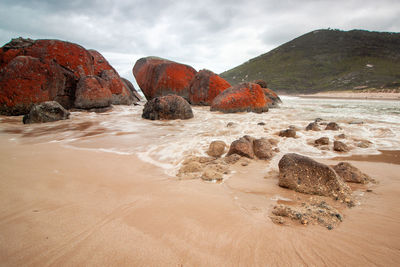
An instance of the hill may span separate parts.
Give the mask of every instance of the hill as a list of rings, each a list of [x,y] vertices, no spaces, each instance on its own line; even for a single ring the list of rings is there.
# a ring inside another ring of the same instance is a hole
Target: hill
[[[252,59],[239,66],[219,74],[232,84],[259,79],[267,80],[268,87],[280,92],[293,93],[312,93],[330,90],[342,90],[372,88],[387,88],[400,87],[400,33],[378,32],[372,32],[361,30],[342,31],[338,30],[315,30],[286,43],[269,52]]]

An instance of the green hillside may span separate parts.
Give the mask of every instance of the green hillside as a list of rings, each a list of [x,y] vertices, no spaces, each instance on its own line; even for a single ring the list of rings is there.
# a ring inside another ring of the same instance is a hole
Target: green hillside
[[[267,81],[268,87],[280,92],[293,93],[311,93],[329,90],[344,90],[366,88],[400,87],[400,33],[374,32],[359,30],[346,31],[332,30],[316,30],[290,41],[267,53],[252,59],[239,66],[220,74],[224,78],[232,84],[259,79]]]

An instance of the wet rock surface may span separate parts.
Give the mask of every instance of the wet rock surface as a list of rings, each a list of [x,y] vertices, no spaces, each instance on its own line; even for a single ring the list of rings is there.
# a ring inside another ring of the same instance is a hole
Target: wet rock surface
[[[279,162],[279,186],[294,190],[302,193],[327,196],[344,201],[350,204],[352,203],[351,196],[351,190],[345,183],[342,178],[338,176],[332,168],[324,164],[318,162],[308,157],[293,153],[285,154]]]
[[[322,137],[320,138],[315,140],[314,143],[314,144],[318,146],[325,145],[329,145],[329,141],[330,142],[328,137]]]
[[[107,107],[111,105],[111,99],[112,95],[111,91],[107,87],[105,81],[97,76],[86,76],[79,80],[77,87],[74,105],[76,108],[85,109],[100,108]]]
[[[346,152],[350,151],[350,148],[344,143],[340,141],[336,141],[338,140],[334,141],[334,148],[333,146],[334,151],[341,152]]]
[[[146,103],[143,110],[142,118],[153,120],[167,120],[184,119],[188,119],[193,118],[193,113],[190,104],[183,98],[177,95],[167,95],[169,96],[156,97]]]
[[[331,122],[327,124],[325,130],[328,130],[337,131],[341,129],[337,123],[335,122]]]
[[[346,162],[341,162],[336,165],[332,167],[338,175],[343,178],[344,181],[348,182],[366,184],[370,182],[376,183],[376,181],[366,174],[361,172],[360,170],[351,164]]]
[[[288,129],[284,130],[283,130],[279,132],[279,136],[283,137],[294,138],[296,137],[296,130],[291,128]]]
[[[234,154],[238,154],[238,155],[252,159],[257,158],[267,160],[273,157],[274,153],[273,146],[277,145],[276,144],[274,139],[271,144],[270,140],[264,138],[256,139],[250,136],[246,135],[232,142],[228,151],[227,156]]]
[[[31,108],[30,112],[23,117],[23,124],[38,123],[51,122],[55,121],[68,119],[70,114],[67,110],[62,107],[58,102],[54,101],[49,101],[38,104],[36,104]]]
[[[311,122],[311,123],[307,125],[306,130],[307,131],[319,131],[321,130],[318,124],[318,122]]]

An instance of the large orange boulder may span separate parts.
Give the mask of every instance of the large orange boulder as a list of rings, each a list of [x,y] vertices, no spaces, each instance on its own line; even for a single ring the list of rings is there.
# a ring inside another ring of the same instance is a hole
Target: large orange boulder
[[[259,79],[259,80],[252,81],[262,87],[260,88],[263,88],[265,96],[268,98],[267,100],[269,107],[277,107],[279,103],[283,103],[282,102],[278,95],[272,90],[268,88],[267,87],[267,83],[263,80]]]
[[[246,112],[254,112],[259,113],[268,111],[268,103],[265,96],[262,88],[258,84],[252,83],[247,82],[236,85],[227,89],[214,98],[211,105],[211,111],[220,111],[225,113]]]
[[[86,76],[81,78],[77,85],[75,102],[74,106],[78,108],[84,109],[101,108],[110,106],[111,102],[112,93],[107,86],[106,81],[97,76]]]
[[[0,71],[0,114],[9,115],[22,115],[29,112],[34,103],[39,103],[55,99],[63,96],[67,81],[62,69],[54,61],[42,60],[28,56],[19,56],[14,58],[4,67]]]
[[[209,106],[216,96],[231,86],[228,82],[216,74],[211,71],[203,69],[199,71],[195,76],[190,85],[189,99],[191,104],[196,105],[205,105]]]
[[[187,100],[189,100],[189,94],[190,84],[196,73],[195,69],[187,65],[182,64],[164,59],[155,57],[146,57],[138,60],[135,64],[132,71],[140,88],[144,94],[147,100],[160,96],[163,96],[173,94],[181,96]]]

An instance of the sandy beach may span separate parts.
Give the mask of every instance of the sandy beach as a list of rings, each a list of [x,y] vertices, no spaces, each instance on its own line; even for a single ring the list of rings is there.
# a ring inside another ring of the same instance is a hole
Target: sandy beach
[[[400,100],[400,93],[398,92],[362,92],[346,91],[342,92],[338,91],[334,91],[330,92],[324,92],[312,94],[302,94],[296,95],[299,97],[306,98],[310,98],[333,99],[358,99],[363,100],[367,99],[374,100]]]
[[[400,192],[400,165],[388,163],[378,159],[374,162],[351,162],[380,182],[376,185],[358,186],[359,205],[350,209],[343,209],[344,221],[336,228],[330,231],[320,226],[276,225],[269,218],[272,206],[286,199],[291,199],[293,204],[305,198],[300,194],[281,188],[277,184],[277,172],[265,173],[265,161],[252,161],[248,167],[235,166],[236,173],[222,184],[208,183],[198,180],[181,181],[166,175],[163,170],[132,156],[63,147],[56,143],[19,143],[15,141],[16,134],[2,132],[0,138],[1,151],[0,156],[0,225],[0,260],[4,266],[63,266],[67,265],[104,266],[277,266],[287,265],[296,266],[322,265],[331,266],[358,266],[362,265],[395,266],[400,260],[400,210],[398,206],[398,196]],[[322,160],[327,164],[335,161]]]

